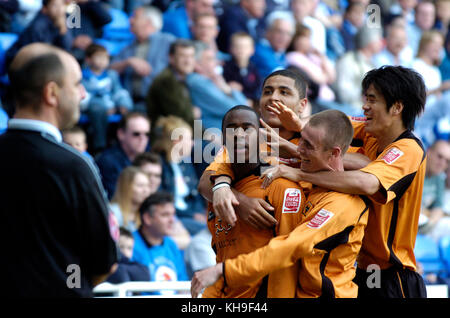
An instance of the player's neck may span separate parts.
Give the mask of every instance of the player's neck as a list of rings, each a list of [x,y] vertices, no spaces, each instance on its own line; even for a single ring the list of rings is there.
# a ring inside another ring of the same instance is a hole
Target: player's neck
[[[238,181],[250,175],[260,164],[259,162],[255,163],[250,163],[236,164],[232,164],[232,169],[235,176],[235,181]]]
[[[284,128],[285,127],[282,127],[278,128],[279,132],[279,136],[287,140],[289,140],[293,138],[295,133]]]
[[[378,142],[378,153],[381,153],[385,149],[392,143],[404,132],[405,132],[406,128],[404,128],[402,124],[397,126],[391,127],[390,129],[386,130],[387,133],[376,136],[376,138]]]

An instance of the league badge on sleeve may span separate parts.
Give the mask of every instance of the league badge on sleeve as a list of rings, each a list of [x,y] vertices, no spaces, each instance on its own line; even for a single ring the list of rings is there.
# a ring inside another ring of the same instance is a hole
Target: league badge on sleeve
[[[306,226],[312,229],[318,229],[322,227],[326,222],[333,217],[334,213],[331,212],[324,209],[321,209],[309,222]]]
[[[384,155],[382,159],[388,164],[392,164],[393,163],[404,154],[402,151],[397,148],[393,147],[395,148],[392,148]]]
[[[296,213],[298,212],[301,205],[301,193],[300,189],[293,188],[289,188],[285,190],[284,197],[282,212],[283,213]]]

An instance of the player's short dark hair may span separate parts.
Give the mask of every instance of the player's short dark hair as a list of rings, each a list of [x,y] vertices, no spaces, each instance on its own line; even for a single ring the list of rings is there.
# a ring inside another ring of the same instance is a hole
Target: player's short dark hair
[[[305,98],[307,93],[308,85],[304,77],[300,71],[294,68],[289,68],[285,69],[279,70],[273,72],[267,76],[264,80],[262,85],[264,87],[267,80],[272,77],[277,76],[282,76],[294,79],[295,83],[294,85],[298,92],[300,98]]]
[[[346,153],[353,139],[353,128],[352,124],[350,120],[346,114],[338,110],[327,110],[316,113],[310,119],[307,124],[312,127],[323,127],[325,131],[324,150],[328,150],[334,147],[338,146],[342,151],[342,156]]]
[[[146,198],[139,208],[139,212],[141,217],[146,213],[150,213],[150,216],[153,212],[153,206],[168,203],[174,203],[174,199],[172,194],[168,192],[162,191],[157,191]]]
[[[259,120],[260,116],[259,115],[253,108],[246,105],[237,105],[233,107],[226,112],[222,119],[222,132],[224,133],[225,126],[224,126],[228,118],[233,112],[241,110],[245,110],[254,113],[257,119],[257,128],[259,128]]]
[[[63,63],[58,55],[54,53],[47,53],[31,59],[21,67],[13,72],[10,81],[16,103],[18,108],[25,106],[33,106],[38,107],[41,99],[44,87],[50,82],[55,82],[58,86],[62,86],[64,81],[65,69]]]
[[[400,66],[384,66],[369,71],[365,76],[362,82],[363,93],[365,93],[371,84],[384,98],[386,102],[387,111],[397,102],[403,103],[402,122],[406,129],[413,130],[416,118],[424,111],[426,99],[426,88],[422,76],[415,71],[411,69]]]

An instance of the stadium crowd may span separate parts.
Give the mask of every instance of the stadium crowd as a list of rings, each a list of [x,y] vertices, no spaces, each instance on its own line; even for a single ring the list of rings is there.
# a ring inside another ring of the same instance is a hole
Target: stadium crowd
[[[15,109],[9,89],[8,68],[21,48],[32,43],[43,42],[60,48],[71,54],[80,64],[86,96],[80,103],[81,116],[77,126],[62,130],[63,141],[85,155],[98,170],[115,221],[120,228],[118,270],[106,280],[113,283],[129,281],[190,281],[194,272],[216,264],[216,256],[211,246],[212,235],[207,226],[210,207],[198,188],[200,178],[221,148],[222,118],[235,105],[250,105],[258,114],[263,82],[272,72],[283,69],[294,69],[302,74],[308,87],[302,118],[327,110],[339,110],[355,118],[363,115],[362,80],[370,70],[386,65],[402,66],[413,69],[422,76],[427,92],[425,111],[415,122],[414,132],[427,150],[427,163],[418,236],[427,236],[435,245],[450,234],[450,0],[188,0],[182,1],[150,0],[7,0],[0,2],[0,68],[1,75],[0,134],[6,130],[8,119],[14,116]],[[450,274],[443,271],[428,271],[419,265],[427,284],[448,283]]]

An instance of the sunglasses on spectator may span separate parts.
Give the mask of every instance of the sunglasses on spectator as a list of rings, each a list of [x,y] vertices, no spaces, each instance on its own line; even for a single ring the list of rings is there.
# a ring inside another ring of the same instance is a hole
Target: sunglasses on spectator
[[[148,132],[133,132],[131,133],[133,137],[138,137],[142,135],[148,137],[150,136],[150,133]]]

